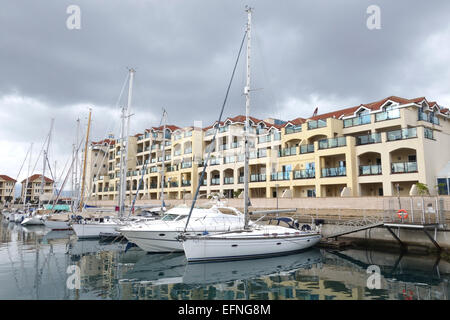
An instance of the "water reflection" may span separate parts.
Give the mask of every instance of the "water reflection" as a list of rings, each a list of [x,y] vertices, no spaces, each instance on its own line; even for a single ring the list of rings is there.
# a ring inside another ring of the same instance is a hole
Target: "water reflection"
[[[331,251],[315,249],[292,255],[264,259],[196,264],[187,264],[184,254],[148,254],[126,242],[87,240],[78,241],[71,231],[50,231],[43,226],[23,227],[17,224],[2,221],[0,225],[0,299],[239,299],[390,299],[394,300],[429,299],[449,299],[450,262],[436,258],[358,250]],[[378,265],[381,271],[381,289],[373,290],[367,288],[367,268],[371,265]],[[79,290],[69,290],[66,285],[68,275],[66,271],[71,264],[80,267],[81,286]]]

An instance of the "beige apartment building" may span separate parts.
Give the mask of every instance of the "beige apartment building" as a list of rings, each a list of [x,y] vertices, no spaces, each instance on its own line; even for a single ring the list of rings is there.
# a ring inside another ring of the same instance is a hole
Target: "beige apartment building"
[[[25,202],[35,201],[39,201],[39,199],[41,192],[41,185],[44,179],[44,185],[43,196],[40,201],[47,201],[52,198],[54,192],[53,187],[54,189],[54,181],[49,178],[44,176],[43,180],[41,174],[33,174],[33,175],[22,181],[21,198],[23,198],[26,192]],[[28,184],[26,183],[28,179]]]
[[[408,99],[392,96],[375,102],[338,110],[306,119],[299,118],[288,121],[273,119],[260,120],[250,116],[249,144],[250,148],[249,173],[249,189],[251,198],[290,197],[397,196],[414,195],[417,191],[415,185],[419,182],[427,185],[431,194],[448,194],[450,183],[450,112],[435,102],[430,102],[425,98]],[[244,116],[237,116],[204,128],[167,126],[165,143],[163,149],[163,127],[152,128],[130,138],[128,153],[127,195],[130,202],[139,188],[138,199],[161,199],[161,170],[164,162],[164,193],[166,199],[188,199],[195,193],[203,168],[203,162],[211,150],[211,156],[200,191],[201,198],[217,192],[229,198],[242,197],[244,169]],[[93,200],[116,200],[120,159],[117,153],[120,149],[116,142],[103,140],[100,144],[104,153],[109,155],[104,161],[96,163],[98,171],[92,181]],[[99,152],[99,143],[91,143],[90,153]],[[215,143],[212,141],[216,127],[218,131]],[[144,181],[138,189],[141,177]]]
[[[15,194],[14,189],[15,185],[17,181],[14,179],[6,175],[0,175],[0,203],[12,202],[14,199]]]

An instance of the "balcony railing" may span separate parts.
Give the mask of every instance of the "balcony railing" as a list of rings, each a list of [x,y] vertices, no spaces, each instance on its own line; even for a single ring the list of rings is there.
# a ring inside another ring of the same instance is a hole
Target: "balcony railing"
[[[427,113],[421,112],[419,110],[418,116],[418,120],[426,121],[431,123],[439,125],[440,123],[438,118],[431,113]]]
[[[182,162],[181,167],[182,169],[191,168],[192,166],[192,162]]]
[[[398,173],[413,173],[418,171],[417,168],[417,162],[403,162],[399,163],[392,163],[391,166],[391,173],[395,174]]]
[[[220,178],[212,178],[211,181],[211,185],[220,185]]]
[[[294,145],[293,147],[281,149],[278,153],[279,157],[283,157],[295,155],[297,154],[297,149]]]
[[[314,144],[310,144],[308,145],[301,145],[300,148],[300,154],[313,153],[314,151]]]
[[[365,114],[367,115],[364,115],[349,119],[345,119],[343,124],[344,128],[348,128],[349,127],[362,125],[371,123],[371,118],[370,114]]]
[[[378,175],[382,174],[382,166],[380,165],[365,165],[363,166],[359,166],[359,174],[360,176],[371,175]]]
[[[308,131],[309,130],[325,127],[327,126],[327,124],[326,120],[315,120],[307,122]]]
[[[338,167],[334,168],[322,168],[322,177],[335,177],[346,176],[346,167]]]
[[[408,129],[404,129],[387,132],[387,141],[393,141],[406,139],[415,138],[417,137],[417,129],[415,128],[406,128]]]
[[[319,150],[346,146],[346,137],[339,137],[337,138],[333,138],[320,140],[319,143]]]
[[[394,110],[385,111],[380,113],[376,113],[375,120],[377,122],[382,121],[395,119],[400,118],[400,110],[398,109],[392,109]]]
[[[294,179],[308,179],[315,178],[315,169],[303,169],[305,170],[300,170],[294,171]]]
[[[291,126],[287,126],[285,129],[285,134],[290,134],[297,133],[302,131],[302,126],[300,125],[293,125]]]
[[[264,135],[266,136],[262,136],[258,137],[258,143],[263,143],[270,142],[271,140],[271,135]]]
[[[265,182],[266,180],[266,174],[251,174],[250,177],[250,182]]]
[[[356,138],[356,145],[363,145],[377,143],[381,143],[381,134],[379,133],[373,133],[373,134],[358,136]]]
[[[191,180],[182,180],[182,186],[191,186]]]
[[[274,132],[273,136],[273,140],[276,141],[282,140],[281,139],[281,132]]]
[[[234,178],[232,177],[225,177],[224,180],[224,184],[233,184],[234,182]]]
[[[185,148],[184,154],[188,154],[192,153],[192,148],[187,148],[186,150]]]
[[[271,174],[271,181],[277,181],[290,180],[290,172],[276,172]]]

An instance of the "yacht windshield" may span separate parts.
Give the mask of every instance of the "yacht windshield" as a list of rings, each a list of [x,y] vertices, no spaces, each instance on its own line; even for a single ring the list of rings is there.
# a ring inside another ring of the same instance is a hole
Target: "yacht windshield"
[[[175,220],[180,216],[176,214],[167,214],[165,215],[160,219],[163,221],[171,221]]]

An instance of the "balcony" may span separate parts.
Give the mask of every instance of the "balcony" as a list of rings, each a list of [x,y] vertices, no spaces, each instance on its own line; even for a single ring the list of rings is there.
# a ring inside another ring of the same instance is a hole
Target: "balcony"
[[[415,128],[406,128],[408,129],[404,129],[387,132],[387,141],[394,141],[408,139],[417,137],[417,129]]]
[[[302,126],[300,125],[290,125],[292,126],[287,126],[285,129],[285,134],[291,134],[298,133],[302,131]]]
[[[312,121],[308,121],[307,124],[308,130],[311,130],[319,128],[326,127],[327,125],[327,124],[326,120],[316,120]]]
[[[277,141],[281,140],[281,132],[274,132],[273,136],[273,138],[274,136],[273,141]]]
[[[234,178],[232,177],[225,177],[224,179],[224,183],[225,185],[234,184]]]
[[[181,167],[182,169],[191,168],[192,166],[192,162],[182,162]]]
[[[220,178],[212,178],[210,184],[213,185],[220,185]]]
[[[392,110],[386,111],[379,113],[378,112],[375,116],[375,121],[377,122],[389,120],[396,119],[400,118],[400,110],[398,109],[394,109]]]
[[[419,110],[418,116],[418,120],[421,121],[425,121],[433,124],[440,125],[439,118],[438,118],[433,115],[433,113],[428,113],[420,112]]]
[[[337,167],[333,168],[322,168],[322,177],[337,177],[346,176],[346,167]]]
[[[295,155],[298,153],[296,153],[297,148],[294,146],[292,147],[279,150],[278,155],[279,157],[283,157]]]
[[[250,182],[265,182],[266,180],[266,174],[251,174],[250,177]]]
[[[319,140],[319,150],[341,147],[346,146],[346,137],[337,137],[339,138],[334,138]]]
[[[365,114],[367,115],[364,115],[349,119],[345,119],[343,124],[344,128],[345,128],[362,125],[371,123],[371,118],[370,114]]]
[[[258,139],[258,143],[264,143],[271,142],[271,135],[266,135],[264,136],[259,136]]]
[[[314,151],[314,144],[310,144],[308,145],[301,145],[300,148],[300,154],[313,153]]]
[[[305,170],[300,170],[294,171],[294,179],[308,179],[315,178],[315,169],[303,169]]]
[[[418,171],[417,168],[417,162],[403,162],[399,163],[392,163],[391,166],[391,173],[395,174],[402,173],[414,173]]]
[[[182,186],[185,187],[191,186],[191,180],[182,180]]]
[[[290,180],[290,172],[276,172],[271,174],[271,181],[281,181]]]
[[[218,147],[219,151],[229,150],[227,149],[229,149],[227,144],[226,144],[219,145],[219,149]]]
[[[379,133],[373,133],[373,134],[358,136],[356,138],[356,145],[364,145],[376,143],[381,143],[381,134]]]
[[[192,136],[192,132],[194,131],[191,130],[189,131],[185,131],[184,134],[185,139],[187,137],[191,137]]]
[[[364,166],[359,166],[359,174],[360,176],[377,175],[381,175],[382,173],[381,165],[362,165]]]
[[[174,151],[174,156],[180,156],[182,154],[181,150],[178,150]]]
[[[191,154],[192,152],[192,148],[187,148],[186,150],[185,148],[184,154]]]

